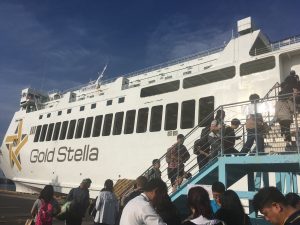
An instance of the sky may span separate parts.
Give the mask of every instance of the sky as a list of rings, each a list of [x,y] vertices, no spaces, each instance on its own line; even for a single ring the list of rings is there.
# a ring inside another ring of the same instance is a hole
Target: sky
[[[291,36],[300,35],[299,13],[300,1],[296,0],[208,0],[72,0],[0,0],[0,96],[0,140],[2,140],[15,111],[19,110],[20,93],[22,89],[29,87],[50,91],[54,89],[63,90],[97,79],[97,74],[109,62],[103,79],[121,76],[131,72],[208,49],[218,47],[231,38],[232,32],[236,33],[236,22],[240,19],[251,16],[257,27],[262,29],[272,42],[278,41]]]

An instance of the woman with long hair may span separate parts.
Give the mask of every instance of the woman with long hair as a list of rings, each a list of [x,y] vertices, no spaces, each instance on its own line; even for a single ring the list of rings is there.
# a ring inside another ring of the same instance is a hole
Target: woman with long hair
[[[228,225],[251,225],[250,218],[245,214],[244,209],[238,196],[235,192],[231,190],[226,190],[221,196],[221,207],[216,213],[215,218],[223,221]]]
[[[55,200],[54,195],[54,190],[52,185],[46,185],[42,190],[37,200],[35,201],[31,210],[31,216],[35,218],[34,221],[36,225],[52,225],[52,220],[53,216],[59,213],[60,209],[58,202]]]
[[[118,217],[118,213],[119,207],[118,201],[114,193],[113,192],[113,181],[109,179],[107,179],[104,184],[104,188],[100,191],[99,195],[97,198],[95,208],[97,211],[94,219],[94,223],[98,225],[114,225],[116,222]]]
[[[189,190],[187,199],[189,208],[192,212],[191,219],[187,221],[184,222],[183,225],[202,225],[206,224],[215,225],[223,225],[222,221],[215,219],[213,219],[213,213],[210,205],[210,201],[208,193],[205,189],[199,186],[195,186],[197,187],[193,187]]]

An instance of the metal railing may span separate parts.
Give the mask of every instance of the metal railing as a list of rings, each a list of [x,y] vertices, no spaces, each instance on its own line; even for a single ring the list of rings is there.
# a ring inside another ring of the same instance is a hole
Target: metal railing
[[[246,101],[232,104],[222,105],[204,119],[201,123],[206,122],[219,110],[225,111],[226,115],[226,120],[220,123],[228,124],[233,118],[238,118],[241,122],[240,128],[235,130],[235,135],[241,137],[241,139],[237,140],[234,147],[239,152],[226,154],[227,149],[224,148],[224,140],[229,137],[224,134],[225,125],[221,127],[220,137],[213,140],[209,143],[210,145],[219,144],[219,148],[217,153],[212,151],[208,153],[207,157],[202,160],[197,162],[197,156],[194,152],[194,142],[200,138],[202,128],[198,126],[192,129],[189,133],[185,135],[185,145],[190,155],[190,159],[185,163],[184,168],[185,174],[190,173],[192,177],[199,173],[199,171],[215,161],[217,157],[221,157],[233,155],[251,156],[254,155],[262,155],[298,153],[299,155],[299,134],[298,121],[300,117],[298,117],[298,109],[296,104],[294,104],[294,122],[291,124],[290,131],[292,135],[292,139],[290,143],[284,140],[284,136],[281,132],[280,126],[277,122],[273,120],[275,113],[275,105],[278,100],[277,95],[271,96],[274,92],[278,93],[277,84],[275,84],[270,90],[266,96],[254,103],[257,106],[253,108],[258,110],[253,113],[260,114],[267,130],[263,130],[259,125],[259,121],[255,121],[254,133],[248,133],[249,129],[246,126],[247,122],[245,108],[246,108],[254,104],[249,101]],[[166,153],[160,159],[161,164],[162,180],[166,182],[170,192],[175,191],[176,187],[172,190],[172,186],[168,176],[168,164],[166,161]],[[255,145],[247,152],[241,151],[245,145],[247,139],[254,136],[255,140]],[[256,143],[258,143],[258,138],[263,138],[264,142],[262,149],[259,149]],[[143,174],[146,177],[152,167],[151,165]],[[286,95],[295,103],[296,96]],[[198,164],[202,164],[200,168]],[[300,156],[299,158],[299,165],[300,163]]]
[[[287,46],[298,43],[300,42],[300,35],[298,35],[296,36],[273,43],[265,47],[261,48],[255,48],[250,51],[250,55],[252,55],[254,56],[263,54],[275,51],[280,50],[282,47]]]

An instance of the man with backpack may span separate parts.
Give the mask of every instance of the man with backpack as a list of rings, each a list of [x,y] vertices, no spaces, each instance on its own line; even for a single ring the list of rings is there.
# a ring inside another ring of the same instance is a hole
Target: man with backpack
[[[89,190],[88,190],[91,184],[91,179],[87,178],[82,181],[79,187],[71,189],[71,190],[68,195],[66,200],[71,202],[70,208],[70,212],[67,214],[66,219],[66,225],[81,225],[82,221],[82,219],[85,215],[87,209],[89,205]]]
[[[210,148],[210,144],[208,138],[208,136],[210,132],[210,123],[209,125],[205,127],[202,129],[200,139],[196,140],[194,143],[194,150],[193,152],[196,156],[197,154],[197,162],[200,170],[208,163],[209,159]]]

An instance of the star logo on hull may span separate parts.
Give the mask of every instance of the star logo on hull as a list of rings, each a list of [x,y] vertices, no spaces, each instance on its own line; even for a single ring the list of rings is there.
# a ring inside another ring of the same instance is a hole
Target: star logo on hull
[[[9,158],[11,166],[12,168],[15,164],[18,169],[20,172],[22,168],[21,165],[20,151],[27,142],[28,140],[28,135],[26,135],[22,134],[22,130],[23,122],[24,121],[20,120],[17,128],[15,132],[15,134],[7,136],[5,140],[5,143],[8,149],[9,153]]]

